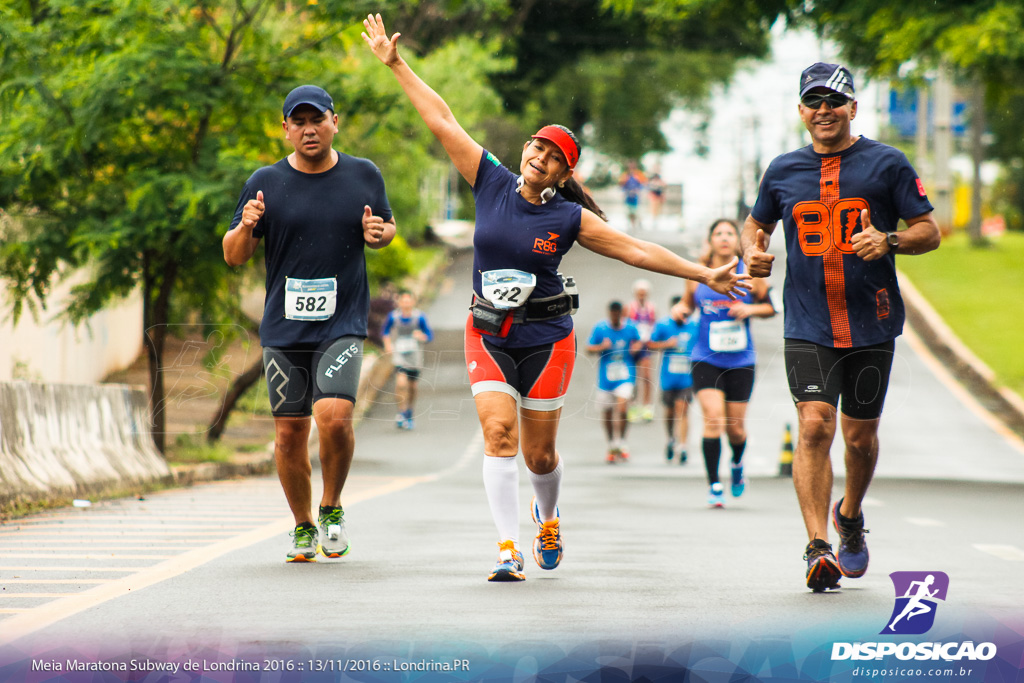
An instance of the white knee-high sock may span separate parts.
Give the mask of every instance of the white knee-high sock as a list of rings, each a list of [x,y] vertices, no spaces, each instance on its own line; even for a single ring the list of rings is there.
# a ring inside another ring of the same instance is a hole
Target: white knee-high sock
[[[518,546],[519,536],[519,499],[518,494],[519,472],[516,457],[494,457],[485,455],[483,465],[483,477],[485,489],[493,519],[498,531],[499,541],[512,539]]]
[[[559,460],[554,470],[545,474],[536,474],[530,470],[529,475],[535,493],[541,521],[548,521],[555,518],[563,469],[563,462],[559,456]]]

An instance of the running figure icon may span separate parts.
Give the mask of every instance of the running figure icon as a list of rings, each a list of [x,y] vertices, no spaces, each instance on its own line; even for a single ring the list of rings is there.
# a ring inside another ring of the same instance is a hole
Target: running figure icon
[[[939,592],[939,587],[933,591],[929,590],[935,580],[935,576],[929,573],[923,581],[913,581],[908,588],[906,594],[901,597],[910,599],[900,613],[888,626],[889,630],[895,631],[895,624],[905,616],[908,622],[912,617],[931,612],[933,608],[930,604],[924,602],[925,598],[935,597]]]

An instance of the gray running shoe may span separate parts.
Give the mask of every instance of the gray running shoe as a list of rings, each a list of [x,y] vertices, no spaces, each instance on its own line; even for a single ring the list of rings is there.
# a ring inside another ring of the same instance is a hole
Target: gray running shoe
[[[317,534],[317,529],[311,526],[297,526],[290,534],[293,540],[293,546],[286,556],[286,562],[315,562],[318,543]]]
[[[349,539],[345,529],[344,510],[340,507],[325,507],[321,506],[318,523],[320,541],[318,549],[323,556],[329,558],[337,558],[346,555],[350,549]]]

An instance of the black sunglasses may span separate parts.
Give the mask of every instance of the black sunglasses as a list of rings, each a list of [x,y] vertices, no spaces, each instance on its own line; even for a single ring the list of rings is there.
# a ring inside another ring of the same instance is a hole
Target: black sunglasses
[[[805,95],[801,99],[801,103],[808,108],[816,110],[820,108],[822,102],[827,102],[830,108],[835,109],[849,104],[852,100],[845,95],[837,93],[821,94],[814,93]]]

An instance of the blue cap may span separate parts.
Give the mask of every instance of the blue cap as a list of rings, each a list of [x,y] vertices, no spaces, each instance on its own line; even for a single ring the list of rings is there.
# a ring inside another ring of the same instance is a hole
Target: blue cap
[[[838,93],[843,94],[851,99],[855,99],[853,76],[847,68],[841,65],[818,62],[808,67],[802,72],[800,82],[800,97],[804,96],[808,91],[816,87],[824,87]]]
[[[285,118],[290,117],[296,107],[305,104],[313,106],[321,112],[329,111],[335,112],[333,101],[329,94],[323,89],[317,86],[311,85],[302,85],[292,90],[285,99],[283,107],[283,113]]]

